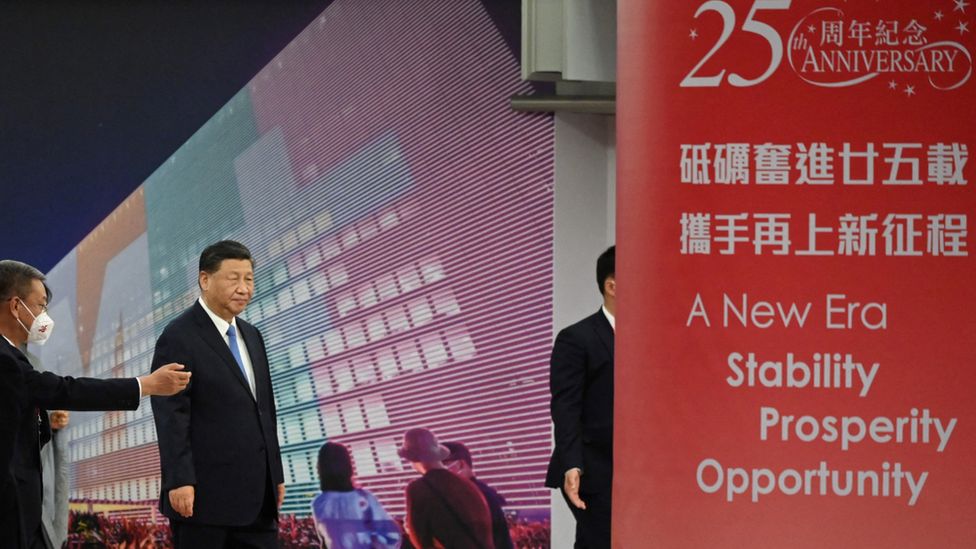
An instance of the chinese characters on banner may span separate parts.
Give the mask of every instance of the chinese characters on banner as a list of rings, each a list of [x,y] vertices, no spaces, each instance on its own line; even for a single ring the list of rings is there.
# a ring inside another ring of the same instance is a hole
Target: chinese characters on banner
[[[972,79],[976,6],[965,0],[901,1],[704,0],[689,2],[618,2],[618,234],[621,307],[617,353],[614,518],[614,547],[976,547],[976,364],[976,266],[969,224],[976,212],[972,151],[976,142],[976,85]]]

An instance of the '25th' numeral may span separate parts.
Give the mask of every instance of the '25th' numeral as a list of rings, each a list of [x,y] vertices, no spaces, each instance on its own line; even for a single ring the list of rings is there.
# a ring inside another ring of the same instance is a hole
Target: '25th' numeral
[[[747,79],[735,73],[729,74],[727,80],[729,84],[739,87],[753,86],[761,83],[770,77],[780,65],[783,55],[783,44],[780,34],[768,24],[755,20],[756,13],[761,10],[786,10],[790,8],[791,0],[755,0],[742,27],[742,31],[758,35],[767,41],[770,47],[770,62],[765,71],[755,79]],[[723,18],[723,28],[720,37],[712,48],[688,74],[681,82],[680,87],[719,87],[727,71],[723,68],[718,74],[710,76],[700,76],[696,73],[723,45],[733,32],[736,21],[735,12],[729,4],[720,0],[710,0],[703,3],[695,13],[695,18],[707,11],[717,12]]]

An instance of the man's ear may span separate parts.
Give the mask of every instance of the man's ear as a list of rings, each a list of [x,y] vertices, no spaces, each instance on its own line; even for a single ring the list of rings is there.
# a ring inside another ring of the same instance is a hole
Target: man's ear
[[[208,289],[210,281],[210,275],[205,271],[200,271],[198,278],[198,284],[201,290],[205,291]]]
[[[615,278],[612,274],[604,280],[604,293],[612,297],[615,297]]]

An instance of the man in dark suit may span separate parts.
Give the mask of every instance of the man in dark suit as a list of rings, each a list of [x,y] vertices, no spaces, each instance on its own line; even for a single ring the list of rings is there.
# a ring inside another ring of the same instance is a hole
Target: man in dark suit
[[[46,409],[95,410],[131,410],[139,407],[140,397],[148,395],[173,394],[187,387],[191,375],[181,371],[182,365],[168,364],[150,375],[137,378],[102,380],[98,379],[62,377],[49,372],[42,373],[33,369],[28,360],[18,348],[28,341],[42,345],[53,330],[53,322],[46,312],[49,294],[44,284],[45,277],[36,268],[16,261],[0,260],[0,364],[6,378],[14,367],[19,372],[21,381],[14,399],[17,409],[11,412],[9,403],[4,402],[3,441],[0,460],[5,460],[13,446],[10,466],[3,470],[3,505],[14,511],[0,514],[0,538],[8,547],[45,548],[46,543],[41,524],[42,488],[40,449],[52,437]],[[17,426],[13,436],[9,433],[11,425]]]
[[[546,486],[560,489],[576,520],[576,549],[610,548],[613,427],[613,385],[615,290],[615,247],[610,247],[597,260],[597,283],[603,298],[603,305],[599,311],[560,331],[555,340],[550,362],[551,412],[555,435],[555,446],[546,478]]]
[[[276,412],[265,346],[259,330],[239,318],[254,293],[253,259],[248,249],[238,242],[222,241],[207,247],[200,256],[198,281],[202,297],[166,327],[157,341],[152,369],[177,359],[195,376],[187,391],[173,397],[152,399],[162,471],[161,511],[170,519],[176,548],[277,547],[277,515],[284,496],[284,480],[276,428]]]

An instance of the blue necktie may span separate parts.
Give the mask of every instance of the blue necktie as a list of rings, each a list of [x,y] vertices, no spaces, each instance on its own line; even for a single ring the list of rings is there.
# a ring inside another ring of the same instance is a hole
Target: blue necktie
[[[232,324],[228,327],[227,333],[229,340],[229,347],[232,354],[237,363],[240,368],[246,383],[250,386],[242,358],[240,354],[235,326]]]

